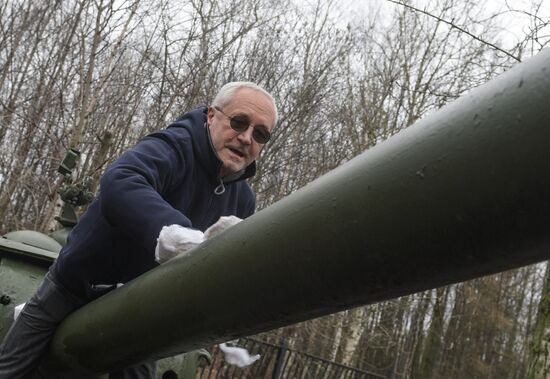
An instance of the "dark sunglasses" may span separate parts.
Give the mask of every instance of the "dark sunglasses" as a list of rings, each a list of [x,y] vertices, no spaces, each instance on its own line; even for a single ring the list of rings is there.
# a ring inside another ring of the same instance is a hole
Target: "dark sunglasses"
[[[230,121],[230,127],[238,133],[243,133],[252,125],[248,117],[244,115],[238,115],[232,117],[224,113],[222,109],[216,106],[213,108],[220,112],[227,117]],[[268,142],[271,138],[271,134],[267,127],[263,125],[254,125],[253,128],[252,138],[259,144],[264,144]]]

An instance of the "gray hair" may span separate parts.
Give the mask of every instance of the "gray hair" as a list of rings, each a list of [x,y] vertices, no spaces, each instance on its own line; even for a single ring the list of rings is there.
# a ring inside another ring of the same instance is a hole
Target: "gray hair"
[[[247,88],[258,91],[263,94],[268,98],[272,105],[274,112],[274,121],[273,126],[277,125],[278,117],[278,112],[276,104],[274,99],[272,95],[264,89],[258,85],[252,82],[231,82],[224,85],[219,91],[215,97],[212,103],[213,106],[223,107],[227,105],[232,99],[236,91],[243,88]]]

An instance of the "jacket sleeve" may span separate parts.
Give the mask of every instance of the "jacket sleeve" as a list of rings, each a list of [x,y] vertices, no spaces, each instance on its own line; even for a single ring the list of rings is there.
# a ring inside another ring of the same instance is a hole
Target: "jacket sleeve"
[[[146,137],[133,148],[127,151],[107,169],[101,180],[101,211],[108,222],[118,231],[125,234],[147,250],[153,252],[159,232],[163,226],[177,224],[187,227],[192,227],[191,222],[187,217],[164,200],[162,195],[168,192],[179,181],[184,180],[186,173],[186,162],[185,151],[191,151],[191,141],[176,137],[168,131],[162,131]]]

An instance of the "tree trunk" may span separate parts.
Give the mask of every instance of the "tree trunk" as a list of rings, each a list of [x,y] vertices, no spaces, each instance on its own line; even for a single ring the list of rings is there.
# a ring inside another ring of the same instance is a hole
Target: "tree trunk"
[[[342,364],[352,366],[355,353],[360,341],[364,328],[364,320],[366,313],[366,307],[359,307],[352,310],[347,311],[346,324],[344,329],[343,340],[340,341],[338,362]]]
[[[538,310],[537,319],[535,329],[531,343],[528,370],[526,377],[528,379],[533,379],[550,378],[550,271],[547,264],[544,285]]]

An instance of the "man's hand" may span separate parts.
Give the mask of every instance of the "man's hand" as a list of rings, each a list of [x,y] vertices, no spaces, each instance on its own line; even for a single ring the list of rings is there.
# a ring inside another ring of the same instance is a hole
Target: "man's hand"
[[[163,227],[157,239],[157,245],[155,251],[155,260],[161,264],[167,261],[178,255],[185,253],[198,245],[204,241],[204,235],[201,231],[183,227],[179,225],[176,224]]]
[[[155,251],[155,260],[161,264],[167,261],[178,255],[185,253],[193,248],[197,246],[205,240],[211,238],[243,220],[235,216],[222,216],[218,221],[207,229],[204,234],[201,231],[180,226],[176,224],[163,227],[157,239],[157,245]]]
[[[238,217],[234,216],[222,216],[219,220],[207,229],[204,234],[204,239],[209,239],[229,228],[243,220]]]

